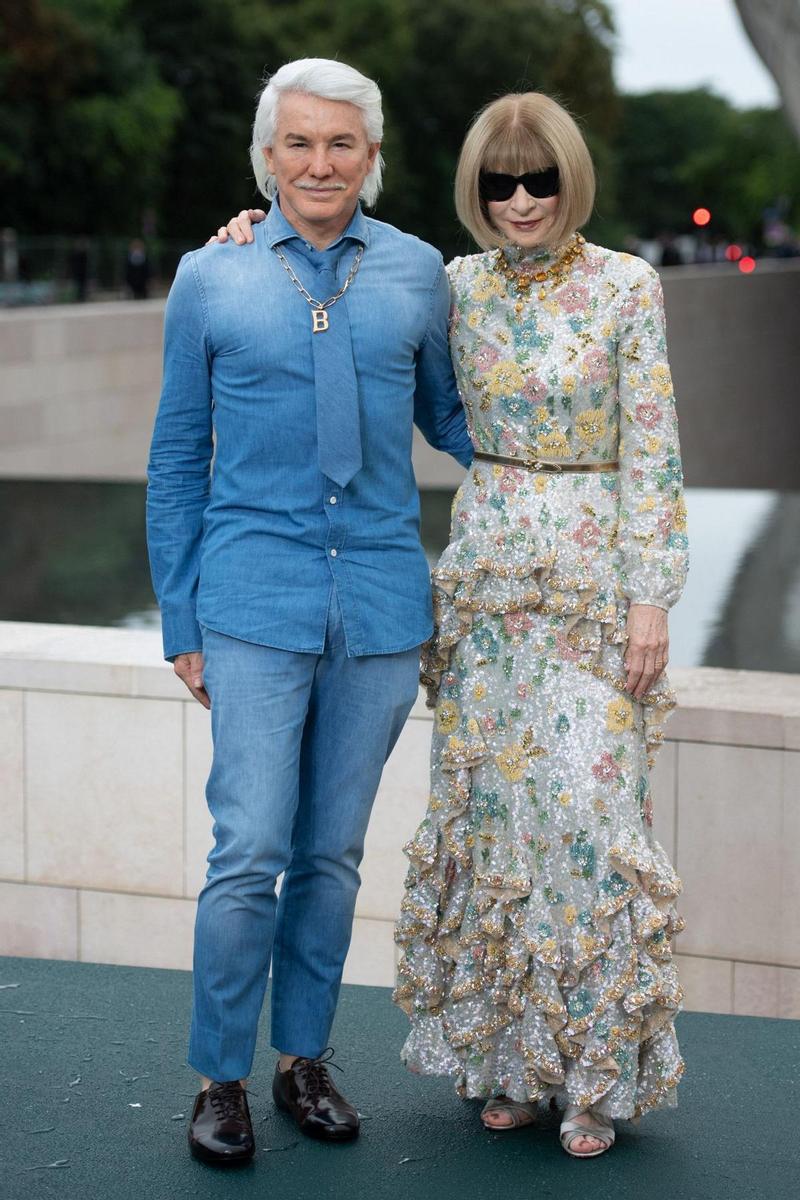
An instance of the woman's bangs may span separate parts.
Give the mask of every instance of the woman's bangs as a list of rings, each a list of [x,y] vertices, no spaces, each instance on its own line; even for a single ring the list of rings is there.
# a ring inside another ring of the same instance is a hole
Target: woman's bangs
[[[511,174],[517,176],[525,173],[542,171],[557,165],[551,152],[534,133],[518,124],[497,131],[487,144],[481,168],[490,172]]]

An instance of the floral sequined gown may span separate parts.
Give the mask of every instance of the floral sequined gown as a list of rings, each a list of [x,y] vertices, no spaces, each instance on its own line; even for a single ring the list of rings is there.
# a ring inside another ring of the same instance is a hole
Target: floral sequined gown
[[[652,836],[649,770],[673,696],[665,678],[639,703],[623,691],[626,616],[631,601],[669,608],[681,593],[688,563],[678,438],[658,275],[638,258],[587,244],[566,281],[524,297],[496,268],[496,251],[457,259],[448,267],[453,295],[451,350],[476,450],[508,456],[579,462],[620,460],[618,472],[544,474],[476,459],[453,502],[451,540],[433,573],[435,632],[423,655],[423,674],[435,712],[429,810],[406,852],[411,860],[396,938],[402,950],[396,999],[413,1020],[402,1058],[413,1072],[454,1075],[461,1095],[596,1106],[612,1117],[629,1117],[674,1101],[682,1064],[673,1027],[682,994],[671,957],[672,938],[681,926],[674,904],[681,886],[664,850]],[[550,266],[552,255],[508,250],[512,272]]]

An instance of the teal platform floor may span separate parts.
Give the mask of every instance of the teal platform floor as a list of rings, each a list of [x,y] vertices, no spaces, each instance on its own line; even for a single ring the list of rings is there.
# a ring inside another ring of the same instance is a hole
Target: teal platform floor
[[[407,1022],[382,988],[344,987],[332,1041],[346,1073],[339,1081],[365,1117],[359,1141],[330,1148],[302,1138],[289,1119],[275,1111],[269,1094],[274,1058],[264,1026],[251,1084],[251,1105],[260,1153],[252,1164],[231,1174],[191,1161],[186,1148],[186,1125],[196,1087],[195,1075],[184,1063],[191,981],[189,973],[0,957],[0,1197],[4,1200],[167,1200],[198,1196],[212,1200],[433,1200],[635,1200],[797,1200],[800,1195],[800,1087],[800,1022],[693,1014],[679,1018],[679,1033],[688,1067],[677,1110],[649,1115],[638,1126],[619,1124],[617,1145],[605,1158],[571,1161],[558,1147],[555,1124],[504,1135],[481,1130],[478,1102],[459,1102],[448,1079],[420,1079],[406,1074],[397,1059]]]

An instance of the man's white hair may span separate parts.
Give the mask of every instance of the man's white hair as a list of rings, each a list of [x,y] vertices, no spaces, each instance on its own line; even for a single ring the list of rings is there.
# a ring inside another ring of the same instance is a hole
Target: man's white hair
[[[287,63],[271,76],[260,95],[253,127],[250,157],[259,191],[268,199],[273,199],[277,190],[276,177],[268,172],[262,148],[273,145],[277,121],[280,96],[287,92],[300,92],[329,100],[350,102],[362,111],[368,143],[381,142],[383,134],[383,118],[380,91],[376,83],[345,63],[321,58],[307,58]],[[360,197],[366,205],[373,206],[381,190],[383,159],[379,152],[364,182]]]

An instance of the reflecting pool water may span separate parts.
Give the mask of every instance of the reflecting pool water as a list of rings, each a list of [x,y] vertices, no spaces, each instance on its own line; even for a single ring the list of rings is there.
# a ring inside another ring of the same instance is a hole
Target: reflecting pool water
[[[158,615],[149,581],[143,521],[144,485],[133,483],[0,481],[0,620],[59,622],[158,628]],[[678,666],[706,665],[765,670],[800,672],[800,494],[748,490],[688,489],[687,500],[692,564],[686,592],[670,616],[671,662]],[[449,532],[450,492],[429,490],[422,493],[422,535],[431,562],[441,553]]]

